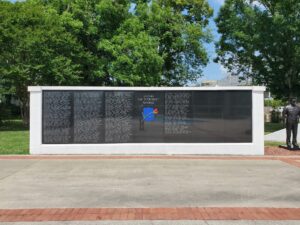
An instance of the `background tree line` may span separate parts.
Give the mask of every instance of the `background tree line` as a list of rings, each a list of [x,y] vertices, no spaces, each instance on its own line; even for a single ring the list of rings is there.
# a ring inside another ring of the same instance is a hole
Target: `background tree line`
[[[212,15],[212,11],[206,0],[74,0],[31,0],[13,3],[0,0],[0,7],[0,72],[1,76],[0,83],[2,89],[7,93],[13,93],[20,99],[22,106],[22,116],[27,123],[28,115],[28,100],[27,86],[34,85],[78,85],[141,86],[182,85],[201,77],[201,68],[207,64],[209,58],[202,44],[211,40],[210,34],[206,28],[208,24],[208,20]]]
[[[28,101],[27,85],[74,85],[139,86],[181,86],[197,80],[202,74],[201,68],[208,64],[209,58],[204,44],[213,40],[208,28],[208,21],[212,16],[213,12],[206,0],[30,0],[14,3],[0,0],[0,94],[12,93],[20,99],[22,116],[28,123]],[[230,73],[244,78],[251,77],[254,84],[266,85],[275,97],[283,99],[300,95],[300,0],[226,0],[215,21],[222,38],[216,43],[217,53],[215,61],[224,65]]]
[[[273,95],[280,99],[285,99],[300,96],[300,0],[226,0],[224,5],[220,11],[216,21],[221,38],[217,44],[217,50],[218,56],[215,60],[222,64],[233,74],[243,77],[251,77],[254,84],[266,85]]]

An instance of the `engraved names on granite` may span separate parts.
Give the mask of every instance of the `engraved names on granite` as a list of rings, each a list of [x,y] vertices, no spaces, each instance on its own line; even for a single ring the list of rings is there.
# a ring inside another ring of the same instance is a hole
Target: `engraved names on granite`
[[[252,141],[252,91],[246,91],[152,91],[106,91],[102,90],[86,91],[52,91],[44,90],[43,94],[42,125],[42,143],[47,144],[71,144],[140,143],[247,143]]]

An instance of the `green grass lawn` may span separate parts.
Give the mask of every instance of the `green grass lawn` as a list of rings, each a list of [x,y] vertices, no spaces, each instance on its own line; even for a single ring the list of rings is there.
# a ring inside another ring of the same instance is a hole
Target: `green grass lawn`
[[[269,141],[265,141],[265,146],[274,146],[285,145],[285,143],[283,142]]]
[[[28,128],[27,128],[23,125],[21,120],[5,120],[0,126],[0,155],[7,154],[29,154],[29,133]]]
[[[284,124],[282,123],[276,123],[266,122],[265,125],[265,135],[271,133],[285,128]],[[265,141],[265,146],[276,146],[283,145],[286,143],[282,142],[270,141]]]
[[[284,129],[285,127],[283,123],[276,123],[266,122],[265,125],[265,135],[276,131],[279,130]]]
[[[265,125],[265,135],[271,133],[285,128],[284,124],[282,123],[276,123],[266,122]],[[285,143],[283,142],[269,141],[265,141],[265,146],[274,146],[285,145]]]

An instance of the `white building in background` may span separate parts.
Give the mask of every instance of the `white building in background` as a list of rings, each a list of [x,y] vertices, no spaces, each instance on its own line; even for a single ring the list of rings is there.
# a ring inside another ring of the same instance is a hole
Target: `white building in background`
[[[227,75],[226,77],[220,80],[206,80],[202,81],[200,86],[207,87],[218,87],[237,86],[251,86],[252,84],[252,80],[250,79],[242,80],[237,76]]]
[[[219,87],[236,86],[249,86],[253,85],[252,82],[251,78],[249,78],[245,80],[240,80],[240,78],[238,76],[228,75],[226,77],[220,80],[206,80],[201,83],[201,86]],[[267,100],[272,100],[273,98],[270,91],[269,92],[268,90],[264,92],[264,99]]]
[[[251,86],[252,84],[252,80],[250,78],[243,80],[241,80],[239,76],[227,75],[226,77],[222,79],[217,81],[217,86]]]
[[[264,94],[264,99],[267,100],[272,100],[273,98],[270,91],[265,91]]]
[[[215,80],[204,80],[206,81],[202,81],[201,86],[204,87],[216,87],[217,85],[217,81]]]

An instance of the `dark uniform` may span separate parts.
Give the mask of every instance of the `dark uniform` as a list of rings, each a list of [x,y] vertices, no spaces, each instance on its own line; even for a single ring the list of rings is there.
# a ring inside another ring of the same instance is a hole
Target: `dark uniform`
[[[295,148],[299,148],[298,144],[297,143],[297,135],[298,125],[300,114],[300,107],[298,107],[295,103],[287,106],[286,106],[283,112],[283,115],[286,119],[286,130],[287,134],[286,139],[286,143],[289,148],[291,147],[291,143],[290,141],[291,137],[291,133],[293,133],[293,138],[292,143],[294,147]]]

